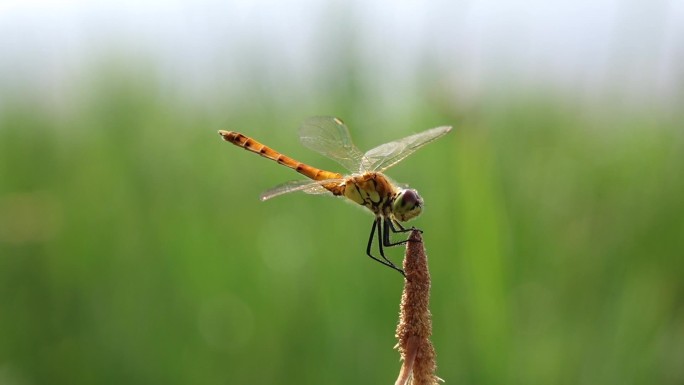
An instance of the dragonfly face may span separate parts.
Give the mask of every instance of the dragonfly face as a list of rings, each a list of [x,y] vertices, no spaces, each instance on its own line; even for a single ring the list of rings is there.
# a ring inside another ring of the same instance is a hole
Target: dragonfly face
[[[285,183],[262,194],[261,199],[266,200],[289,192],[302,191],[311,194],[331,194],[335,196],[342,196],[368,208],[375,216],[367,247],[367,255],[377,261],[402,273],[404,272],[385,257],[383,247],[401,245],[408,241],[390,242],[390,233],[408,232],[415,228],[406,229],[400,224],[418,216],[422,212],[423,201],[416,190],[398,187],[382,173],[423,146],[448,133],[452,127],[444,126],[435,128],[378,146],[364,153],[353,144],[347,128],[341,120],[331,117],[314,117],[306,120],[300,129],[300,140],[306,146],[338,162],[350,171],[351,175],[346,176],[338,173],[319,169],[299,162],[239,133],[219,130],[219,134],[227,141],[292,169],[311,179]],[[371,248],[376,230],[381,260],[371,253]]]
[[[405,222],[418,216],[422,211],[423,201],[415,189],[402,189],[396,196],[392,205],[392,211],[395,218],[401,222]]]

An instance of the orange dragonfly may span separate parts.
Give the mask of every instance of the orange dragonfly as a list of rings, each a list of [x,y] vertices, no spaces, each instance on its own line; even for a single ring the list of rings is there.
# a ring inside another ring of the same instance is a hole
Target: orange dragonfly
[[[263,193],[260,198],[263,201],[284,194],[297,191],[313,194],[330,193],[334,196],[342,196],[369,209],[375,216],[365,253],[374,260],[403,274],[402,270],[385,257],[383,248],[405,244],[407,240],[391,242],[389,233],[404,233],[416,228],[407,229],[400,224],[418,216],[422,212],[423,200],[416,190],[399,186],[382,173],[423,146],[441,137],[451,131],[452,127],[448,126],[438,127],[378,146],[364,153],[353,144],[347,127],[340,119],[333,117],[310,117],[301,125],[299,132],[300,141],[303,145],[337,162],[350,171],[350,176],[316,168],[295,160],[241,133],[221,130],[218,131],[224,140],[290,168],[311,179],[293,181],[277,186]],[[372,244],[377,229],[378,247],[381,259],[371,253]]]

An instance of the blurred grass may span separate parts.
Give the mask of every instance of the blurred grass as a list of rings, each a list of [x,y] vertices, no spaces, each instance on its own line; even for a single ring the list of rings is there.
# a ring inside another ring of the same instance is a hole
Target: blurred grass
[[[339,105],[336,111],[286,109],[255,103],[263,108],[229,108],[221,115],[159,97],[152,83],[116,77],[97,85],[85,103],[60,116],[41,106],[6,98],[0,119],[0,383],[106,384],[267,383],[391,383],[399,370],[398,354],[392,350],[402,280],[396,273],[370,262],[363,252],[372,219],[360,209],[329,199],[294,194],[261,204],[258,193],[298,175],[220,141],[216,129],[238,129],[302,160],[327,167],[335,166],[296,144],[296,125],[308,115],[362,111],[353,90],[319,100],[320,106]],[[424,230],[433,279],[432,307],[439,376],[451,383],[502,384],[676,384],[684,382],[684,309],[683,305],[684,195],[682,117],[676,113],[643,110],[608,112],[581,107],[560,97],[533,97],[485,102],[477,110],[460,111],[447,99],[419,106],[384,127],[377,124],[383,117],[355,115],[350,119],[342,113],[361,149],[436,125],[453,124],[457,130],[390,171],[390,175],[417,188],[426,200],[426,212],[415,223]],[[391,250],[391,257],[399,263],[402,250]]]

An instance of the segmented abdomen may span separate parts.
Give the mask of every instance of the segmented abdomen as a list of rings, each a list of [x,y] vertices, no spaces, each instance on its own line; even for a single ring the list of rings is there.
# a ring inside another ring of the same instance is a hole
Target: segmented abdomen
[[[341,174],[323,170],[316,168],[295,160],[255,140],[240,133],[220,130],[219,133],[225,141],[229,142],[244,149],[260,155],[292,169],[305,176],[314,180],[321,180],[341,178],[344,177]]]

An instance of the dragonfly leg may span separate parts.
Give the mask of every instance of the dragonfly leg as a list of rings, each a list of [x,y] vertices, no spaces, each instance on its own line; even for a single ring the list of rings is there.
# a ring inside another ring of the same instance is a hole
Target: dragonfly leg
[[[378,246],[381,256],[385,261],[391,265],[396,268],[396,266],[389,260],[385,257],[384,252],[383,246],[394,246],[388,242],[389,238],[389,234],[388,234],[386,222],[383,221],[383,218],[379,217],[376,220],[376,225],[378,232]]]
[[[397,242],[391,242],[390,237],[390,230],[395,233],[400,232],[406,232],[404,231],[398,231],[394,228],[392,224],[391,219],[387,218],[383,218],[383,229],[384,229],[382,242],[383,246],[388,247],[396,246],[398,245],[402,245],[408,242],[408,240],[405,240]],[[405,230],[408,231],[410,230]]]
[[[382,233],[383,233],[381,225],[382,218],[378,217],[373,223],[370,235],[368,242],[366,251],[368,256],[374,260],[382,264],[399,272],[405,276],[404,272],[396,266],[384,256],[383,245]],[[371,250],[376,228],[378,232],[378,244],[380,253],[383,260],[380,259],[372,255]]]
[[[401,223],[395,220],[390,218],[390,226],[391,230],[395,233],[402,232],[407,232],[415,230],[421,232],[421,233],[424,231],[413,226],[407,229],[402,226]],[[395,229],[394,225],[395,225],[400,229]]]
[[[408,241],[408,239],[397,242],[391,242],[389,232],[397,233],[403,233],[415,230],[423,232],[422,231],[413,227],[407,229],[401,226],[398,221],[394,223],[401,229],[397,230],[394,226],[392,218],[385,218],[384,221],[384,227],[385,231],[383,241],[384,246],[388,247],[406,244]]]

